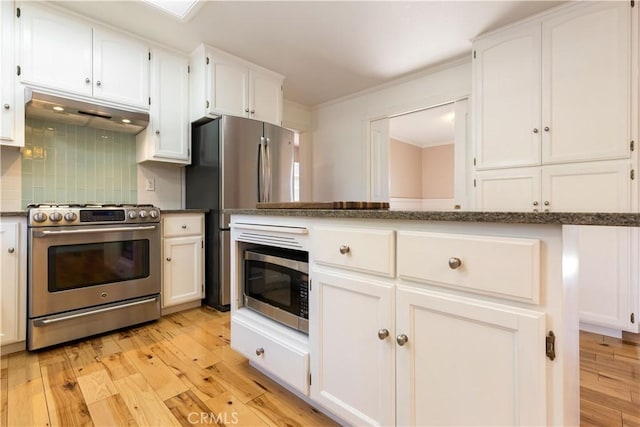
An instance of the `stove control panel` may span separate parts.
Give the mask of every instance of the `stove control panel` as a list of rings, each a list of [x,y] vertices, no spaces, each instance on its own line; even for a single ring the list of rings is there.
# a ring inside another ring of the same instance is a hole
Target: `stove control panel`
[[[123,223],[127,224],[144,223],[155,223],[160,221],[160,211],[153,206],[147,205],[142,206],[132,205],[102,206],[74,206],[52,205],[35,205],[28,208],[29,226],[33,227],[54,226],[81,226],[86,225]]]

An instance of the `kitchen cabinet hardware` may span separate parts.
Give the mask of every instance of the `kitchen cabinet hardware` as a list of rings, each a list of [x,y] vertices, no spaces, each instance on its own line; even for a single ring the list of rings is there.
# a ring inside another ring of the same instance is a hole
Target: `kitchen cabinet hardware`
[[[186,229],[187,227],[187,225],[186,224],[182,224],[181,227],[182,229]]]
[[[458,268],[462,265],[462,260],[461,262],[460,258],[455,257],[451,257],[448,261],[449,268],[454,270]]]
[[[544,129],[545,132],[549,132],[550,130],[551,129],[547,126],[545,126]]]
[[[170,262],[171,261],[171,257],[167,257],[166,260],[166,261]]]
[[[5,110],[9,110],[10,109],[10,105],[8,104],[4,104],[4,108]]]
[[[256,349],[256,355],[258,356],[262,356],[264,353],[264,348],[261,347]]]
[[[96,84],[99,88],[102,84],[100,80],[99,79],[96,83]]]
[[[538,206],[539,205],[538,201],[534,201],[533,204],[533,206]]]
[[[544,205],[547,206],[551,205],[550,204],[550,202],[548,201],[544,201]]]
[[[344,255],[349,253],[350,251],[350,247],[347,245],[341,245],[339,248],[339,250],[340,254]]]
[[[633,168],[630,172],[630,179],[633,180],[635,179],[635,171]]]
[[[635,314],[633,313],[631,313],[630,318],[630,323],[634,324],[635,322]]]
[[[546,355],[549,359],[553,361],[554,360],[556,355],[555,352],[555,335],[553,331],[549,331],[548,335],[546,337]]]
[[[537,134],[539,131],[537,128],[534,128],[533,131],[533,133]]]
[[[156,135],[160,135],[160,131],[158,130],[156,130],[155,133]]]
[[[88,84],[91,82],[90,78],[86,77],[88,78],[85,78],[85,83]]]
[[[635,143],[632,139],[632,141],[630,141],[630,151],[634,151],[635,147]]]
[[[399,334],[396,339],[397,343],[399,346],[403,346],[408,342],[408,338],[407,335],[403,334]]]
[[[245,112],[248,113],[249,113],[249,108],[245,108]]]
[[[255,114],[255,110],[251,110],[250,112],[251,114]]]
[[[15,248],[11,247],[9,248],[8,249],[8,253],[13,254],[15,252]]]
[[[381,340],[385,340],[389,335],[389,331],[386,329],[380,329],[377,334],[379,339]]]

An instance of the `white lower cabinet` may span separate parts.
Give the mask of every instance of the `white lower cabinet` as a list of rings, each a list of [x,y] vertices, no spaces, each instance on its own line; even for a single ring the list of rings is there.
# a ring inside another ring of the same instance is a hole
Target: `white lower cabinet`
[[[0,276],[1,280],[0,293],[0,314],[1,318],[0,329],[0,345],[5,345],[25,341],[26,337],[26,234],[26,218],[3,218],[0,222]]]
[[[204,297],[204,215],[199,213],[190,214],[171,214],[163,216],[163,267],[162,304],[163,308],[200,300]]]
[[[395,425],[395,420],[394,331],[394,284],[371,279],[365,279],[338,273],[315,270],[312,277],[314,290],[310,312],[315,314],[310,323],[312,340],[312,372],[311,397],[352,425]]]
[[[584,226],[579,228],[579,318],[582,326],[591,325],[638,333],[638,323],[636,319],[638,307],[638,273],[632,261],[637,256],[638,229],[630,227],[612,227]]]
[[[547,425],[546,399],[546,357],[540,347],[545,335],[545,313],[528,310],[398,285],[396,289],[396,320],[395,335],[389,338],[395,340],[396,398],[396,425]]]

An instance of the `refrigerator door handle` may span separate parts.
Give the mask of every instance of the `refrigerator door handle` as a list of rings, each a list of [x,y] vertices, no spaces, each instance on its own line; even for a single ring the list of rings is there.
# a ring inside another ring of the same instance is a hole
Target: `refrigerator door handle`
[[[264,188],[265,184],[265,157],[264,146],[265,138],[260,136],[260,143],[258,146],[257,182],[258,196],[258,202],[265,202],[265,192]]]
[[[265,173],[266,178],[265,181],[265,193],[267,202],[271,202],[272,173],[271,154],[270,143],[270,139],[266,136],[265,151],[265,166],[266,164]]]

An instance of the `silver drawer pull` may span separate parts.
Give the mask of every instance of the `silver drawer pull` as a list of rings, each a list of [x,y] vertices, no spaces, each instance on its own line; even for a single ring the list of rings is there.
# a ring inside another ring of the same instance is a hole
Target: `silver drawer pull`
[[[462,262],[459,258],[455,257],[451,257],[448,261],[449,268],[454,270],[458,268],[462,265]]]
[[[15,252],[15,248],[11,247],[12,248],[8,248],[8,253],[13,254]]]
[[[180,227],[183,229],[186,229],[187,228],[186,224],[184,224]]]
[[[339,249],[340,254],[344,255],[350,252],[350,247],[347,245],[341,245]]]
[[[157,302],[158,296],[150,298],[136,301],[124,304],[119,305],[115,305],[104,308],[68,315],[43,319],[35,320],[34,322],[34,326],[46,326],[46,325],[59,322],[92,315],[100,313],[112,311],[134,306],[151,303],[153,302]]]
[[[264,354],[264,348],[257,348],[256,351],[256,355],[259,356],[260,356]]]

